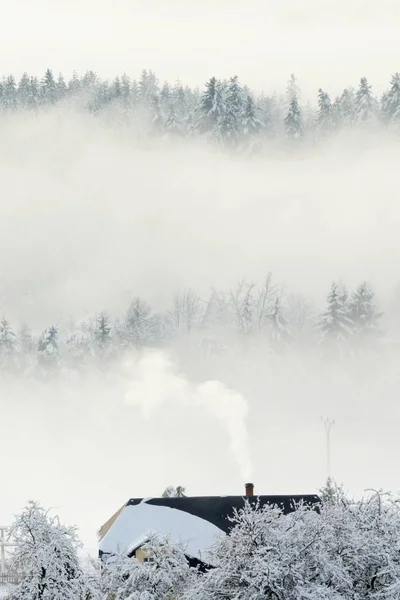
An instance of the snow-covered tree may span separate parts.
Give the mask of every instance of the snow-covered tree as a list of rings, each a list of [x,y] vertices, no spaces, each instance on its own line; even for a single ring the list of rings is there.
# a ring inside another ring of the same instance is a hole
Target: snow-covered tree
[[[371,287],[367,282],[362,282],[352,296],[349,303],[349,315],[354,325],[354,332],[356,336],[363,338],[367,336],[378,336],[380,333],[380,320],[383,314],[384,313],[379,312],[374,302],[374,293]]]
[[[66,341],[66,345],[68,354],[69,364],[79,370],[86,366],[89,359],[94,355],[94,346],[93,333],[92,329],[88,323],[82,322],[77,329],[72,332],[68,337]]]
[[[16,355],[17,349],[17,339],[15,334],[10,323],[4,318],[0,320],[0,370],[7,370],[15,366]]]
[[[141,102],[145,104],[149,105],[152,99],[159,94],[159,87],[158,80],[155,74],[150,70],[143,70],[141,76],[139,80],[139,97]]]
[[[274,308],[273,308],[271,316],[270,337],[272,345],[276,348],[278,346],[283,342],[287,341],[290,337],[290,333],[287,320],[283,312],[281,299],[278,295],[275,300]]]
[[[201,318],[201,310],[200,299],[197,293],[190,289],[187,289],[180,293],[176,293],[173,298],[173,306],[169,313],[170,321],[173,330],[178,333],[183,332],[190,333],[199,321]]]
[[[254,328],[254,319],[256,302],[254,298],[254,284],[250,284],[242,280],[230,295],[230,299],[231,309],[233,313],[235,323],[238,331],[242,333],[248,334],[252,332]]]
[[[102,582],[103,596],[104,600],[111,597],[115,600],[172,600],[180,600],[185,592],[190,590],[197,574],[196,570],[190,567],[184,553],[184,549],[174,544],[165,536],[149,536],[147,543],[141,548],[145,557],[144,561],[140,561],[134,558],[129,558],[121,553],[109,559],[103,567]]]
[[[219,131],[222,137],[222,139],[230,145],[234,145],[240,138],[243,130],[243,119],[244,115],[246,98],[242,88],[239,82],[238,76],[235,76],[230,79],[227,87],[224,110],[218,121]]]
[[[17,101],[20,108],[28,108],[29,104],[30,90],[30,78],[28,73],[24,72],[18,84],[17,91]]]
[[[109,359],[113,352],[113,328],[110,315],[105,311],[101,311],[96,317],[92,333],[95,352],[101,360]]]
[[[162,495],[162,497],[166,498],[167,497],[185,497],[185,494],[186,488],[181,486],[177,486],[176,488],[172,486],[168,486],[164,491]]]
[[[200,105],[200,128],[202,131],[211,132],[216,126],[222,114],[224,109],[222,93],[222,87],[221,82],[214,77],[212,77],[205,85],[205,90],[201,96]]]
[[[334,116],[332,104],[329,95],[321,89],[319,89],[318,98],[318,111],[317,120],[318,128],[320,132],[325,134],[331,132],[334,127]]]
[[[286,94],[287,106],[290,107],[295,97],[299,100],[301,94],[300,89],[297,83],[297,79],[294,73],[292,73],[287,83]]]
[[[241,134],[247,150],[251,152],[255,151],[260,148],[260,134],[265,125],[258,116],[259,111],[255,102],[251,95],[247,95],[245,102],[241,124],[242,130]]]
[[[150,306],[144,301],[137,297],[131,303],[128,309],[126,317],[123,326],[122,336],[128,346],[138,349],[152,345],[155,333],[155,320],[152,314]]]
[[[2,107],[7,110],[12,110],[17,108],[17,87],[15,79],[13,75],[9,75],[3,82],[3,92],[1,100]]]
[[[355,93],[353,88],[349,87],[350,88],[346,88],[338,99],[336,106],[335,119],[338,127],[347,127],[354,123],[355,104],[356,102],[355,97]]]
[[[298,103],[297,96],[293,95],[292,99],[290,104],[289,111],[284,121],[286,133],[289,139],[297,141],[302,139],[304,134],[304,127],[301,109]]]
[[[13,558],[13,565],[25,574],[21,583],[13,588],[10,595],[10,600],[90,600],[88,583],[81,568],[78,556],[79,544],[75,528],[64,526],[57,516],[53,516],[36,502],[29,502],[25,509],[16,517],[10,533],[16,548]]]
[[[327,298],[327,309],[320,317],[317,324],[318,328],[322,335],[322,340],[326,342],[343,342],[352,334],[353,322],[348,315],[347,296],[347,292],[344,287],[341,289],[334,281]]]
[[[46,368],[55,368],[60,362],[59,339],[59,333],[58,326],[50,326],[43,331],[38,340],[37,345],[37,352],[39,364]]]
[[[390,83],[390,88],[383,96],[381,102],[381,113],[383,118],[386,123],[391,123],[398,124],[400,121],[400,73],[395,73],[392,77]]]
[[[52,72],[50,69],[47,69],[41,83],[41,92],[42,102],[46,105],[50,106],[55,104],[57,100],[57,85]]]
[[[380,493],[375,493],[359,501],[341,501],[340,493],[337,502],[334,493],[332,501],[324,501],[317,511],[302,505],[289,514],[283,514],[278,507],[266,506],[259,508],[248,504],[234,515],[232,532],[220,540],[213,552],[213,563],[215,567],[194,582],[186,597],[195,600],[243,600],[247,599],[282,600],[394,600],[400,591],[400,570],[398,533],[400,525],[400,509],[397,501]]]
[[[359,87],[355,95],[354,118],[354,122],[358,124],[365,124],[373,122],[375,120],[377,112],[377,103],[375,98],[372,93],[372,86],[368,82],[367,78],[363,77],[360,82]]]

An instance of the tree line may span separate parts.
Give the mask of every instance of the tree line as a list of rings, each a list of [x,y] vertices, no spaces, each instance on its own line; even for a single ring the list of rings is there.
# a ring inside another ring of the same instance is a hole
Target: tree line
[[[274,139],[285,139],[295,143],[303,141],[314,142],[341,131],[360,127],[365,128],[387,127],[397,129],[400,121],[400,72],[392,76],[387,89],[379,98],[375,95],[367,77],[362,77],[357,87],[350,86],[334,98],[325,90],[320,88],[315,103],[302,102],[300,89],[294,73],[290,76],[285,93],[259,94],[252,91],[235,76],[228,79],[209,78],[202,90],[185,86],[179,81],[161,85],[156,75],[150,70],[143,70],[138,79],[131,79],[125,74],[115,77],[112,81],[101,79],[94,71],[87,71],[83,77],[74,72],[69,82],[60,73],[58,77],[48,68],[41,79],[24,72],[18,83],[12,73],[0,80],[0,111],[7,114],[17,111],[36,111],[69,103],[94,115],[105,116],[115,124],[133,124],[139,134],[144,134],[190,138],[203,137],[223,147],[249,153],[260,151],[265,143]]]
[[[383,314],[376,305],[374,290],[364,281],[351,294],[344,285],[333,282],[327,296],[325,308],[319,310],[306,298],[292,294],[285,294],[269,274],[260,286],[242,281],[232,290],[227,292],[214,290],[206,300],[190,288],[174,295],[170,306],[166,311],[157,313],[141,298],[135,297],[123,316],[112,317],[108,312],[102,311],[62,332],[57,324],[52,324],[40,332],[34,332],[26,325],[16,331],[6,317],[0,320],[0,375],[4,377],[20,374],[39,377],[66,370],[81,372],[97,366],[102,368],[123,357],[125,353],[151,348],[168,348],[181,341],[189,343],[204,357],[231,352],[245,343],[247,348],[253,343],[260,349],[264,346],[267,352],[282,353],[292,349],[305,350],[339,359],[344,356],[375,352],[382,348],[386,338],[382,322]]]
[[[379,492],[370,492],[361,500],[350,499],[334,482],[329,480],[320,493],[321,502],[317,510],[300,504],[288,515],[275,506],[260,507],[246,502],[244,508],[233,513],[231,533],[220,538],[203,558],[214,566],[203,571],[188,564],[184,544],[176,544],[163,535],[150,535],[144,548],[149,560],[142,562],[126,556],[124,549],[104,562],[101,568],[98,561],[93,560],[85,565],[78,558],[79,542],[75,528],[67,527],[37,503],[31,502],[16,518],[10,534],[17,546],[10,565],[23,574],[21,583],[9,591],[8,600],[145,600],[221,600],[255,599],[277,600],[395,600],[400,594],[400,559],[399,555],[400,507],[398,498]]]

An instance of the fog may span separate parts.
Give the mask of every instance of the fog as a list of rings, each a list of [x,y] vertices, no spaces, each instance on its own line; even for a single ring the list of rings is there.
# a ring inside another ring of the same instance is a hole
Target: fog
[[[163,306],[175,291],[189,286],[204,294],[214,287],[232,287],[242,278],[260,282],[269,270],[282,285],[322,301],[332,280],[343,279],[350,288],[365,279],[372,283],[387,302],[397,282],[399,210],[394,202],[399,154],[397,139],[383,134],[370,137],[339,137],[327,145],[292,156],[280,149],[271,149],[271,156],[252,159],[229,158],[205,145],[174,145],[170,142],[134,142],[129,135],[92,121],[89,117],[72,115],[57,109],[53,113],[34,118],[27,115],[3,118],[0,148],[2,187],[2,218],[0,222],[0,252],[7,258],[0,263],[0,307],[10,320],[43,326],[61,319],[79,320],[95,310],[123,310],[134,294],[142,296],[158,307]]]
[[[233,158],[199,143],[137,140],[125,132],[62,108],[37,116],[2,117],[0,151],[1,194],[0,251],[1,312],[14,323],[40,329],[55,322],[65,326],[103,309],[122,315],[134,295],[142,296],[158,309],[164,310],[176,290],[192,287],[204,298],[213,286],[233,288],[242,277],[260,282],[269,270],[284,290],[308,295],[322,311],[331,280],[344,280],[351,289],[365,278],[375,287],[388,324],[397,315],[394,300],[400,254],[398,231],[400,211],[396,201],[399,145],[388,135],[339,137],[317,148],[293,155],[281,149],[254,159]],[[188,338],[171,349],[137,352],[102,372],[90,371],[79,377],[45,381],[19,378],[1,380],[1,479],[0,516],[6,523],[28,498],[38,499],[80,527],[86,549],[95,553],[97,528],[130,497],[159,495],[168,484],[185,485],[189,494],[242,494],[245,479],[253,478],[259,493],[314,493],[326,478],[325,441],[321,415],[337,419],[332,434],[332,474],[356,495],[369,486],[397,490],[396,476],[399,378],[396,359],[387,353],[349,362],[328,362],[295,349],[283,356],[244,346],[231,353],[203,358]]]
[[[383,317],[385,343],[381,352],[333,361],[298,345],[283,353],[273,352],[259,338],[252,342],[237,335],[222,353],[203,353],[200,334],[186,335],[166,347],[128,352],[105,368],[87,368],[83,374],[65,373],[53,378],[0,376],[1,429],[0,434],[0,524],[8,524],[30,497],[56,509],[64,519],[79,526],[86,551],[96,554],[96,531],[128,498],[160,495],[167,485],[185,485],[189,495],[242,494],[247,479],[253,479],[258,493],[315,493],[327,477],[323,416],[336,420],[332,430],[332,475],[354,495],[368,488],[398,489],[398,391],[399,279],[398,138],[385,129],[345,132],[297,152],[280,143],[268,145],[259,157],[231,156],[202,141],[140,138],[128,126],[117,126],[62,104],[46,112],[0,115],[0,312],[17,330],[27,323],[35,334],[56,323],[64,334],[102,309],[121,319],[135,295],[142,297],[157,311],[169,312],[174,293],[191,288],[205,301],[213,288],[233,291],[241,279],[260,284],[270,271],[284,298],[292,293],[306,296],[320,314],[332,281],[344,281],[351,291],[364,279],[373,286]],[[326,2],[280,3],[268,1],[201,3],[169,2],[82,1],[53,4],[47,0],[0,2],[8,17],[0,22],[0,52],[7,57],[7,68],[18,77],[25,71],[40,76],[48,66],[67,75],[92,69],[107,78],[125,72],[136,78],[143,67],[155,70],[159,78],[200,87],[214,74],[221,79],[234,75],[259,92],[283,91],[290,72],[298,74],[303,100],[314,99],[320,85],[333,96],[366,74],[379,96],[396,70],[400,8],[395,1]]]

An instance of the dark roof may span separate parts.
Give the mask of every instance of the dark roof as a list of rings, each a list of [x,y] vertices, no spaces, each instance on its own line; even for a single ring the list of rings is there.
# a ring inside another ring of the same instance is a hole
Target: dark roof
[[[148,504],[158,506],[163,506],[183,511],[208,521],[226,533],[232,528],[232,522],[228,519],[234,515],[234,508],[238,510],[244,507],[247,499],[253,505],[259,504],[260,508],[266,505],[275,505],[281,508],[285,514],[293,512],[298,505],[302,503],[309,506],[313,506],[320,503],[320,498],[316,495],[261,495],[248,497],[240,496],[169,497],[165,498],[130,499],[126,505],[136,505],[144,501]]]

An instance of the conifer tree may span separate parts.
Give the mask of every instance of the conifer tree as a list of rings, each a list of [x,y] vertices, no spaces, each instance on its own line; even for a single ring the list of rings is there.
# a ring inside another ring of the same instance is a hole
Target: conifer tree
[[[362,124],[371,123],[375,118],[377,111],[377,104],[372,92],[372,86],[368,82],[367,78],[363,77],[360,82],[360,84],[355,96],[354,119],[355,123]]]
[[[52,72],[50,69],[47,69],[41,84],[41,92],[42,102],[46,105],[54,105],[57,100],[57,85]]]
[[[297,96],[293,94],[292,102],[291,100],[289,111],[285,119],[285,127],[286,133],[289,139],[296,141],[301,140],[304,134],[304,127],[302,115],[301,110],[298,103]]]
[[[2,107],[8,110],[14,110],[17,106],[17,86],[13,75],[9,75],[5,80],[3,84]]]
[[[107,360],[114,354],[113,341],[113,328],[110,315],[107,312],[103,311],[96,317],[92,333],[95,353],[102,360]]]
[[[378,311],[374,301],[374,293],[371,287],[366,282],[362,282],[352,296],[349,305],[349,315],[354,325],[355,335],[364,338],[367,336],[376,336],[380,334],[380,328],[379,323],[382,313]]]
[[[300,89],[297,83],[297,79],[294,73],[292,73],[287,84],[286,93],[286,95],[287,105],[290,110],[290,107],[294,98],[296,97],[298,102],[300,100],[300,96],[301,94]]]
[[[215,128],[223,112],[222,86],[220,81],[213,77],[205,84],[205,88],[206,88],[201,97],[200,104],[200,111],[201,116],[200,131],[210,132]]]
[[[17,98],[18,104],[20,108],[27,108],[29,104],[30,88],[30,79],[28,73],[24,72],[18,84],[17,93]]]
[[[45,329],[40,336],[37,343],[37,352],[39,364],[46,369],[50,368],[54,368],[59,365],[60,361],[59,340],[59,332],[57,326],[51,326]]]
[[[0,322],[0,369],[5,370],[13,369],[16,365],[15,364],[17,348],[17,339],[15,334],[12,329],[11,325],[4,317]]]
[[[338,127],[347,127],[354,123],[355,103],[355,94],[353,88],[349,87],[351,88],[346,88],[338,99],[336,115],[335,116]]]
[[[240,139],[242,131],[242,122],[244,117],[245,105],[245,97],[237,76],[233,76],[229,81],[227,89],[224,110],[218,122],[219,130],[223,140],[225,140],[229,145],[233,145]]]
[[[334,120],[333,109],[329,95],[321,89],[319,89],[318,98],[318,109],[317,122],[319,131],[325,134],[331,132],[334,127]]]
[[[353,322],[348,315],[347,298],[345,288],[341,290],[337,284],[333,282],[327,298],[327,309],[320,317],[318,321],[318,328],[322,335],[322,340],[328,343],[331,342],[339,343],[345,341],[352,333]]]
[[[390,85],[390,89],[383,95],[381,103],[381,113],[383,120],[387,123],[391,123],[395,124],[400,123],[400,73],[395,73],[391,79]]]

